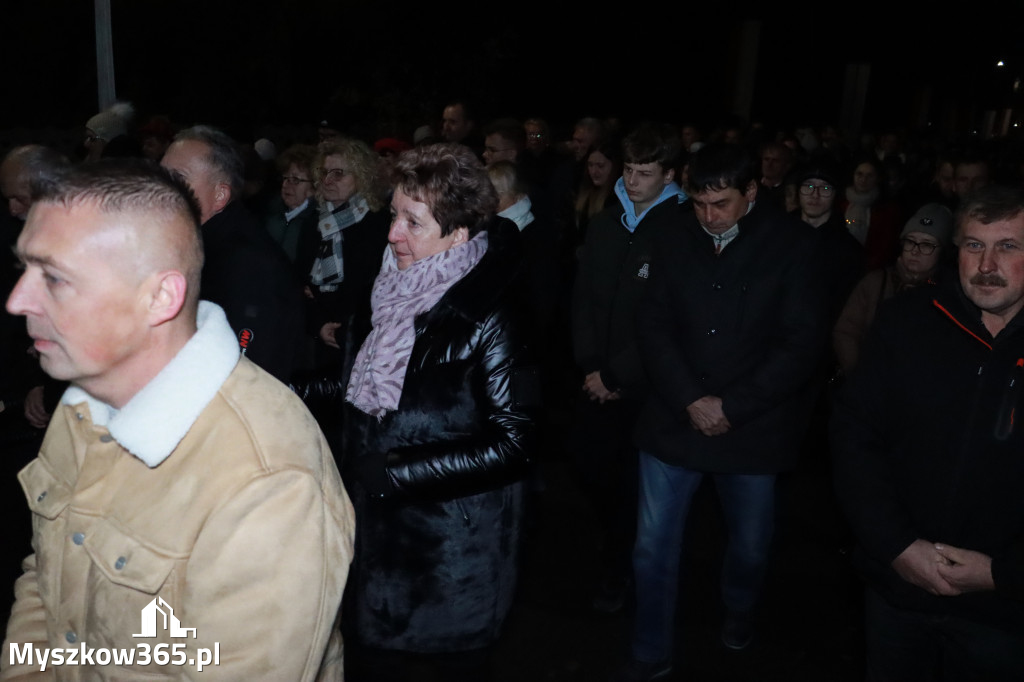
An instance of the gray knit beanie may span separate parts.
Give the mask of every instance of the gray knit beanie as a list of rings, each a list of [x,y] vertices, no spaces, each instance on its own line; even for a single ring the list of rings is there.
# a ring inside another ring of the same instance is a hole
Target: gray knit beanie
[[[927,234],[933,237],[943,246],[949,246],[952,230],[953,218],[951,210],[941,204],[933,203],[923,205],[906,224],[900,234],[901,239],[912,232],[919,232]]]

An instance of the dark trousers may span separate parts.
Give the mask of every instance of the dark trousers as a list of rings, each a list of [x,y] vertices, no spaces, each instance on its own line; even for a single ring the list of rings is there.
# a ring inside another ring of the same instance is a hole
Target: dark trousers
[[[865,593],[865,622],[867,653],[867,678],[869,682],[1005,682],[1024,680],[1024,633],[1015,633],[954,616],[913,612],[893,607],[872,589],[866,588]]]
[[[352,645],[346,642],[345,678],[347,682],[410,682],[414,679],[423,679],[414,675],[419,670],[430,670],[436,682],[486,682],[491,679],[491,659],[494,647],[464,651],[429,654],[420,654],[403,651],[376,649]]]
[[[605,542],[603,580],[618,581],[627,578],[631,572],[631,554],[635,536],[637,500],[637,452],[632,443],[632,433],[640,406],[632,401],[616,400],[601,404],[581,395],[576,405],[574,425],[571,436],[578,483],[595,511]]]

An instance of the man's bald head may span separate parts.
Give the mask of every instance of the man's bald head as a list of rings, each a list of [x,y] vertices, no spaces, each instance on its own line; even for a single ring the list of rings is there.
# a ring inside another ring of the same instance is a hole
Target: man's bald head
[[[131,274],[139,281],[154,273],[169,270],[181,272],[186,278],[188,291],[183,311],[193,319],[198,306],[200,280],[203,261],[202,241],[199,230],[200,209],[188,185],[179,177],[165,169],[148,161],[129,159],[106,159],[68,168],[32,182],[32,203],[56,203],[67,208],[89,203],[101,212],[119,218],[110,222],[111,229],[123,230],[122,240],[127,252],[122,254],[112,254],[111,265],[127,275]]]

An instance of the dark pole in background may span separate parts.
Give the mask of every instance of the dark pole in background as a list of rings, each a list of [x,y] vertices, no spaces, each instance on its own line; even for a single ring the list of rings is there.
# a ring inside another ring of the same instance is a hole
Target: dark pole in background
[[[112,43],[111,14],[110,0],[95,0],[95,25],[97,68],[98,100],[99,110],[103,111],[112,105],[115,101],[115,78]]]

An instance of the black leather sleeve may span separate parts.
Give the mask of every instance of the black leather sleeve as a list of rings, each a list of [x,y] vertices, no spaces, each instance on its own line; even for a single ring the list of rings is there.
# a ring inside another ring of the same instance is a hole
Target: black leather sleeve
[[[514,326],[502,311],[488,317],[481,330],[478,345],[473,354],[480,371],[473,373],[481,383],[472,392],[480,397],[477,407],[484,415],[482,428],[477,432],[456,438],[394,449],[387,454],[387,473],[394,496],[422,499],[447,499],[475,494],[502,486],[524,476],[533,446],[535,409],[539,406],[539,383]]]

